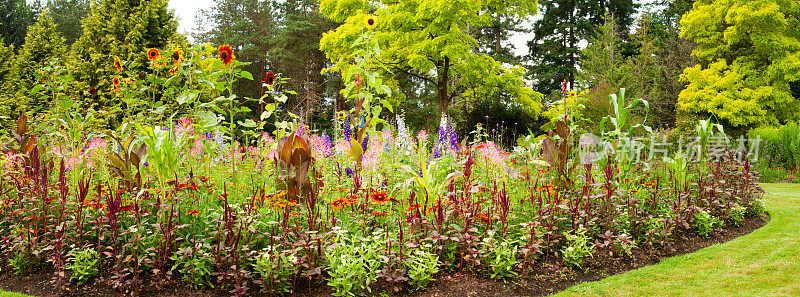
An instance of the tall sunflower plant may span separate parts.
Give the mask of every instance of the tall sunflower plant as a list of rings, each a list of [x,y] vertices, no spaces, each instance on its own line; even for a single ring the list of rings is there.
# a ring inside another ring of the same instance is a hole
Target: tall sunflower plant
[[[339,70],[344,80],[349,82],[341,92],[343,96],[353,103],[353,108],[343,111],[342,117],[346,118],[344,130],[344,136],[351,145],[349,154],[353,162],[360,167],[362,158],[368,148],[370,135],[375,135],[377,126],[382,123],[384,127],[390,126],[387,122],[379,117],[385,109],[394,114],[394,107],[399,103],[397,98],[393,96],[392,88],[389,83],[381,78],[381,72],[390,72],[388,68],[379,63],[375,63],[373,59],[380,54],[381,49],[377,39],[373,38],[372,30],[376,29],[376,19],[368,16],[364,26],[364,33],[354,41],[353,45],[352,63],[338,64],[323,71]]]

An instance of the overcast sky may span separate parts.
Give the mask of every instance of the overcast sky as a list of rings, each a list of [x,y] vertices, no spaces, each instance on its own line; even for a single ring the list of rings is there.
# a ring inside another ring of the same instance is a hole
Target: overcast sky
[[[192,33],[195,28],[195,22],[199,9],[209,9],[213,4],[213,0],[169,0],[169,7],[175,11],[175,14],[179,21],[178,31],[181,33]],[[534,37],[530,34],[518,33],[513,35],[510,41],[515,47],[515,53],[518,55],[524,55],[528,53],[528,49],[526,43]],[[633,0],[638,3],[650,3],[655,0]],[[530,29],[530,22],[524,25]],[[592,0],[584,0],[588,2]]]

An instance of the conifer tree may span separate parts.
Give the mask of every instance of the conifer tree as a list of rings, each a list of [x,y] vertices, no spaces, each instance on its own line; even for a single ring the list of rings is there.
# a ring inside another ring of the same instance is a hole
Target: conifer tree
[[[137,73],[150,71],[146,54],[149,48],[165,50],[170,41],[177,36],[177,25],[172,12],[167,9],[167,0],[102,0],[92,4],[90,14],[82,20],[83,33],[72,48],[69,69],[76,81],[74,89],[83,91],[95,89],[98,95],[86,97],[87,105],[99,111],[95,115],[96,121],[95,125],[106,126],[115,123],[110,120],[112,107],[119,103],[114,98],[111,80],[116,71],[113,63],[116,56],[124,62],[126,71]]]
[[[10,102],[6,102],[10,111],[9,116],[15,117],[21,112],[27,112],[33,109],[41,106],[45,108],[48,102],[40,100],[38,94],[29,94],[29,91],[39,82],[36,80],[42,76],[40,72],[43,67],[50,65],[52,59],[62,60],[66,53],[65,41],[58,31],[48,11],[46,9],[39,17],[37,23],[30,27],[27,32],[24,45],[20,50],[14,62],[12,73],[14,82],[12,85],[17,91],[15,96]]]

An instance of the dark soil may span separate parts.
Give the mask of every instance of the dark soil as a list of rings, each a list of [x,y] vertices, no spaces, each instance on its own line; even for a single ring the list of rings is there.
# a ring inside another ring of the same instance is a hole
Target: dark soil
[[[740,227],[728,227],[707,240],[689,232],[674,235],[672,240],[659,247],[648,247],[644,246],[634,249],[631,256],[620,257],[611,253],[611,249],[596,249],[593,257],[584,260],[584,270],[571,268],[559,258],[551,256],[538,260],[536,266],[528,270],[536,273],[532,275],[526,275],[505,282],[471,274],[458,272],[441,275],[424,290],[414,291],[407,285],[401,286],[397,292],[392,285],[378,284],[373,287],[372,295],[407,296],[413,297],[434,296],[438,297],[459,296],[545,296],[565,289],[579,283],[599,280],[603,278],[657,263],[663,258],[691,253],[714,244],[721,243],[749,233],[765,225],[769,219],[758,217],[747,217]],[[58,291],[53,282],[53,271],[41,271],[34,274],[18,276],[11,273],[5,267],[0,275],[0,288],[6,291],[17,292],[35,296],[58,296]],[[143,296],[169,297],[178,296],[182,297],[199,296],[207,297],[216,296],[231,296],[225,289],[192,290],[186,283],[175,283],[159,290],[152,286],[144,285],[138,295]],[[79,287],[72,285],[66,295],[79,296],[119,296],[123,294],[98,281]],[[322,281],[311,283],[300,281],[295,296],[313,297],[332,296],[333,291]]]

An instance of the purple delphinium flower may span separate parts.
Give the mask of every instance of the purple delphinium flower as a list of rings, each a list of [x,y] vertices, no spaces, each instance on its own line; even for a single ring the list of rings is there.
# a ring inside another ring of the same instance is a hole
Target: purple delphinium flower
[[[364,138],[362,141],[361,145],[363,150],[366,151],[369,143],[369,134],[367,133],[365,133]]]
[[[351,130],[349,116],[347,119],[346,117],[343,126],[343,133],[345,140],[350,141],[352,132]]]
[[[350,167],[346,167],[345,172],[348,177],[352,177],[354,173],[352,169]]]

